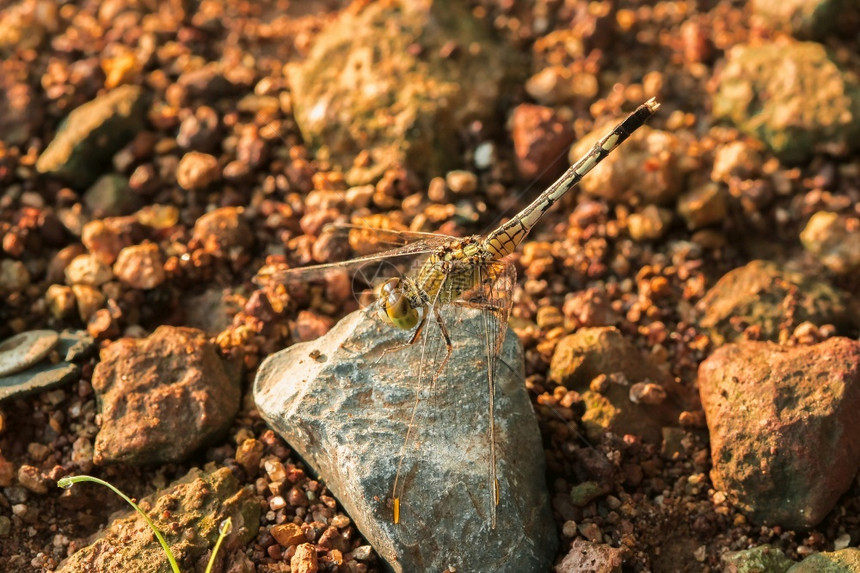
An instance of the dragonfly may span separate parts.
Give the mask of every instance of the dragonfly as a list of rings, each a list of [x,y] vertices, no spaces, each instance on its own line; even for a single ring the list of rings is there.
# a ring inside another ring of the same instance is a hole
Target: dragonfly
[[[406,256],[422,256],[413,267],[414,271],[385,280],[377,287],[375,300],[367,309],[391,327],[412,333],[406,343],[384,350],[388,352],[416,344],[429,323],[436,324],[444,342],[445,354],[436,368],[434,379],[442,373],[455,352],[449,327],[440,311],[445,305],[453,305],[480,309],[483,321],[489,399],[488,426],[490,452],[488,483],[491,493],[491,527],[495,528],[500,494],[496,470],[496,441],[494,398],[497,359],[504,341],[516,283],[516,268],[509,258],[547,211],[573,188],[596,166],[650,119],[661,107],[654,97],[632,112],[594,144],[590,150],[568,168],[556,181],[516,215],[487,234],[459,237],[430,233],[383,231],[388,238],[400,235],[401,241],[412,241],[402,246],[336,263],[278,271],[261,270],[257,278],[282,280],[320,276],[333,269],[364,265]],[[414,427],[418,400],[417,396],[396,471],[392,492],[394,524],[399,523],[402,496],[401,471],[407,445]],[[360,232],[373,232],[371,228],[360,228]]]

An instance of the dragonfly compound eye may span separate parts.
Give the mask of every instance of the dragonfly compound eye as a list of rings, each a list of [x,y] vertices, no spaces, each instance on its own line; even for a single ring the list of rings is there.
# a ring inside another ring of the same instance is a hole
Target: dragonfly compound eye
[[[388,281],[382,286],[381,293],[381,304],[384,311],[383,316],[386,320],[398,328],[405,330],[411,329],[417,324],[419,317],[418,311],[409,304],[409,300],[400,287],[400,280],[395,278]]]

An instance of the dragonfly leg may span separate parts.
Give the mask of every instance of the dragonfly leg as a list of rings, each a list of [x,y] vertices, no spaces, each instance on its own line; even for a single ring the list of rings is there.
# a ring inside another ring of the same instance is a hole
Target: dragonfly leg
[[[422,317],[415,329],[414,333],[406,343],[391,346],[383,349],[380,355],[374,363],[378,363],[384,356],[390,352],[395,352],[413,345],[419,338],[426,323],[427,313],[423,313]]]

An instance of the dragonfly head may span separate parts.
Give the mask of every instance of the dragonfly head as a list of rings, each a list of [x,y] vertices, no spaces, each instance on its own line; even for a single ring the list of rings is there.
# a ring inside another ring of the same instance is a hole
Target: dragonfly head
[[[418,323],[419,317],[418,310],[411,306],[408,298],[405,293],[401,279],[397,278],[392,278],[383,283],[379,289],[379,293],[380,313],[384,321],[388,322],[398,328],[405,330],[412,329]]]

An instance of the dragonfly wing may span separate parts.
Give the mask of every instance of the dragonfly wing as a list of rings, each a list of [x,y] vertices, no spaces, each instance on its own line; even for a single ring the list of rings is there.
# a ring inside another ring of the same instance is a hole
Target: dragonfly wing
[[[482,312],[484,333],[480,333],[485,342],[487,378],[487,388],[489,400],[488,417],[488,438],[490,446],[490,455],[488,475],[489,488],[492,493],[490,512],[491,518],[491,527],[495,528],[497,509],[500,495],[497,476],[496,439],[494,411],[497,364],[507,330],[507,323],[513,300],[513,293],[516,283],[516,269],[512,262],[504,259],[478,265],[477,285],[465,293],[458,304],[480,308]]]
[[[288,267],[283,264],[267,265],[261,268],[254,280],[258,285],[270,282],[292,282],[297,281],[306,282],[325,279],[335,272],[354,272],[372,263],[378,263],[385,260],[430,253],[453,238],[443,235],[432,235],[419,241],[378,253],[366,255],[341,262],[329,263],[304,267]]]

